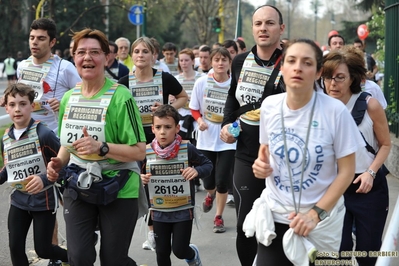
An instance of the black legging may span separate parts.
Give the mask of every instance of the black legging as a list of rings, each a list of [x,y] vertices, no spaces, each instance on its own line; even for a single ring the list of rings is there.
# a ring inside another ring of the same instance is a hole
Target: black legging
[[[29,262],[26,253],[26,239],[30,226],[33,220],[33,233],[35,250],[38,256],[45,259],[59,259],[64,262],[68,262],[67,251],[56,245],[52,245],[52,238],[56,216],[52,210],[46,211],[26,211],[12,205],[11,204],[8,217],[9,245],[12,263],[16,266],[28,266]]]
[[[257,252],[257,242],[255,237],[247,238],[242,230],[242,226],[246,216],[250,211],[252,209],[253,203],[261,194],[265,186],[265,180],[256,178],[253,173],[252,166],[252,162],[245,161],[237,158],[235,160],[233,180],[234,190],[234,198],[237,216],[237,232],[236,247],[241,265],[252,265],[252,264]]]
[[[157,266],[171,266],[170,254],[171,254],[172,249],[175,256],[180,259],[193,259],[195,255],[194,250],[189,246],[191,237],[192,229],[192,220],[180,222],[170,223],[153,221],[154,232],[155,236],[156,246]],[[172,239],[172,245],[171,242],[171,237]]]
[[[272,240],[272,243],[267,247],[260,243],[258,244],[257,253],[257,258],[256,265],[260,266],[267,265],[289,266],[293,266],[293,265],[286,256],[283,249],[283,237],[285,233],[289,228],[289,224],[274,223],[275,227],[276,238]],[[318,260],[322,261],[326,259],[331,260],[331,258],[327,257],[317,257],[317,261]],[[309,266],[315,266],[315,263],[310,263],[309,261]],[[252,265],[251,263],[247,265]]]

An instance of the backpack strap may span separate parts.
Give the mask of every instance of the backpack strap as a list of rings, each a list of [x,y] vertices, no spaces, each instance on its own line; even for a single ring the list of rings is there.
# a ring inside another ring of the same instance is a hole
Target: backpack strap
[[[364,116],[367,109],[367,100],[366,102],[367,97],[371,96],[372,95],[366,92],[361,92],[361,93],[357,100],[356,101],[351,113],[356,123],[356,125],[359,125],[362,121]]]
[[[371,96],[372,95],[366,92],[361,92],[361,93],[357,100],[356,101],[351,113],[353,118],[354,118],[356,125],[359,125],[362,121],[364,117],[365,113],[367,109],[367,100],[366,102],[367,97]],[[374,149],[366,140],[362,132],[360,132],[366,144],[366,149],[371,153],[376,156],[376,153]]]

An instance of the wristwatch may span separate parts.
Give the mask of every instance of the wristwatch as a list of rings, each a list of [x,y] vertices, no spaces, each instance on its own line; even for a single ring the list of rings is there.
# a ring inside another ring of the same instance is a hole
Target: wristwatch
[[[109,147],[107,143],[106,142],[102,142],[101,146],[100,147],[100,151],[98,155],[103,157],[104,156],[109,152]]]
[[[327,218],[328,215],[326,211],[320,208],[315,205],[311,208],[314,210],[315,210],[318,215],[318,216],[320,220],[321,221],[322,221],[326,218]]]
[[[372,171],[374,170],[368,169],[367,170],[367,171],[375,180],[376,176],[376,172]]]

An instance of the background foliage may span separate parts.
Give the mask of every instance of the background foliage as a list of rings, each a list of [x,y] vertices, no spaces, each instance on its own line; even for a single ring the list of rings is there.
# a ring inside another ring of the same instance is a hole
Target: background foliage
[[[63,50],[69,47],[71,30],[77,31],[85,27],[90,27],[105,31],[107,18],[105,5],[108,1],[109,19],[108,36],[111,41],[123,35],[132,41],[136,38],[136,27],[127,20],[127,12],[132,5],[136,4],[145,6],[146,14],[146,36],[157,38],[161,44],[170,41],[176,43],[180,48],[191,47],[196,44],[211,44],[217,41],[218,37],[216,33],[212,32],[211,25],[212,18],[218,15],[219,0],[198,0],[192,1],[178,0],[47,0],[39,15],[52,18],[57,22],[58,34],[56,48]],[[273,4],[280,9],[287,25],[285,33],[282,37],[297,38],[300,37],[315,38],[321,45],[326,44],[328,31],[336,28],[346,39],[349,44],[356,36],[357,26],[370,20],[371,11],[384,6],[384,0],[337,0],[333,1],[323,0],[308,1],[304,0],[267,0],[265,4]],[[34,18],[39,0],[0,0],[0,61],[10,52],[15,55],[18,51],[22,51],[25,57],[29,55],[28,40],[29,25]],[[237,4],[238,0],[223,0],[224,6],[223,14],[225,21],[224,35],[226,40],[235,38]],[[245,0],[241,0],[242,34],[249,48],[253,45],[251,26],[254,7]],[[367,41],[367,48],[373,50],[377,47],[375,43],[382,36],[378,34],[371,34]],[[318,11],[316,16],[312,15],[313,10],[317,5]]]

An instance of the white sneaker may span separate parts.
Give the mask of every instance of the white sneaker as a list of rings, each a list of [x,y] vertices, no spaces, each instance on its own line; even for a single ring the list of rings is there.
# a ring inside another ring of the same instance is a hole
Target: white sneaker
[[[226,204],[229,205],[233,206],[234,204],[234,199],[233,195],[230,194],[229,193],[226,201]]]
[[[149,231],[148,234],[147,240],[143,243],[142,248],[146,250],[150,250],[155,251],[156,244],[154,236],[154,232],[153,231]]]

